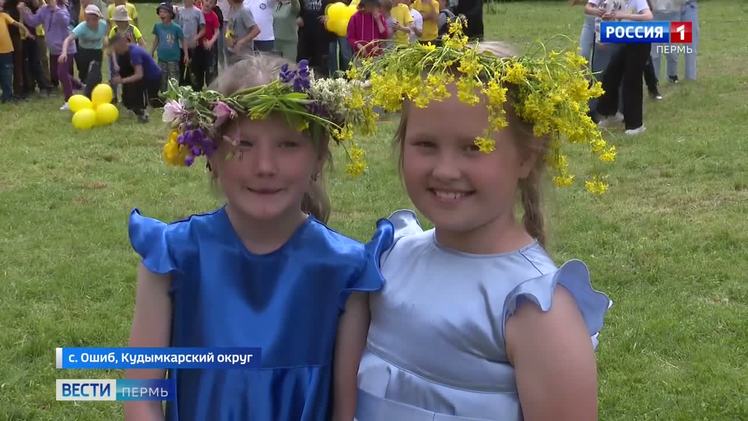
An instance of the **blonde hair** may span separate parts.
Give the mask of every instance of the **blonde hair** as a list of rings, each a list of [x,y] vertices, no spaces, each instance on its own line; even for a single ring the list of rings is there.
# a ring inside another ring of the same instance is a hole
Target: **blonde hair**
[[[281,68],[285,64],[293,67],[294,64],[278,56],[261,54],[252,54],[223,70],[218,78],[208,88],[227,96],[243,89],[264,85],[277,79]],[[302,200],[302,211],[309,213],[323,223],[327,222],[331,211],[329,198],[325,187],[324,170],[313,176],[309,192],[305,194]],[[319,136],[310,136],[318,158],[322,160],[324,168],[331,160],[329,148],[329,134],[325,133]],[[230,124],[226,124],[218,130],[215,136],[218,142],[223,142],[223,134]],[[211,170],[214,179],[218,175]]]
[[[506,110],[508,125],[507,129],[512,132],[514,141],[523,158],[535,157],[535,164],[526,178],[520,180],[518,184],[523,212],[523,224],[526,231],[542,245],[546,244],[547,238],[542,208],[541,176],[545,167],[544,158],[548,148],[548,139],[534,137],[532,124],[520,119],[511,102],[517,89],[510,85],[508,91]],[[403,141],[406,134],[409,111],[409,104],[403,104],[400,122],[394,138],[394,143],[399,146],[399,169],[403,168]],[[481,42],[478,46],[479,52],[487,52],[500,57],[511,57],[517,55],[516,50],[507,44],[500,42]]]

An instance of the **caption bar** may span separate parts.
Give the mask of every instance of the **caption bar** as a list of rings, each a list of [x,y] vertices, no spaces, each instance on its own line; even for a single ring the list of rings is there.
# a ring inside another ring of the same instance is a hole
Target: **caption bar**
[[[186,369],[257,369],[261,367],[261,350],[257,348],[165,348],[148,347],[144,348],[56,348],[56,368],[61,369],[169,369],[173,368]]]

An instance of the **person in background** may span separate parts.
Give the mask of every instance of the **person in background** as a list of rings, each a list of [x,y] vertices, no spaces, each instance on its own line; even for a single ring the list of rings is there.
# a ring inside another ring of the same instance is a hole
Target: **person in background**
[[[217,41],[217,49],[218,67],[222,69],[227,65],[225,43],[228,20],[229,8],[230,10],[229,0],[218,0],[216,6],[215,11],[219,17],[220,23],[220,34]]]
[[[697,68],[696,64],[700,30],[699,28],[697,0],[686,0],[681,9],[680,21],[692,22],[692,43],[690,44],[691,50],[685,54],[685,80],[696,80],[697,74]],[[678,78],[676,73],[675,77],[669,80],[673,83],[678,83]]]
[[[182,29],[189,53],[186,60],[184,58],[180,62],[180,85],[187,85],[192,84],[195,89],[194,78],[195,68],[192,62],[197,53],[195,49],[202,48],[199,44],[200,38],[204,35],[205,27],[205,19],[201,10],[197,9],[194,5],[194,0],[184,0],[183,5],[177,9],[176,22]]]
[[[19,4],[23,15],[23,22],[31,26],[43,25],[50,55],[49,62],[51,79],[54,85],[59,81],[63,88],[65,104],[59,109],[64,110],[68,109],[67,101],[73,93],[73,89],[79,89],[83,86],[73,75],[73,65],[77,52],[75,42],[64,43],[70,32],[69,28],[71,17],[64,0],[51,0],[47,0],[47,4],[39,8],[36,13],[32,13],[24,3]],[[64,50],[66,58],[62,63],[59,59]]]
[[[25,86],[26,86],[24,66],[26,55],[24,49],[24,40],[29,36],[33,36],[27,32],[20,32],[20,28],[12,24],[7,27],[13,49],[12,59],[13,61],[13,96],[19,99],[26,99]],[[4,12],[14,20],[19,22],[22,20],[20,12],[18,8],[19,0],[5,0],[3,7]]]
[[[242,0],[229,0],[230,4],[229,19],[226,38],[226,42],[227,60],[229,65],[234,64],[249,55],[253,52],[253,39],[261,32],[255,21],[250,11],[243,7]]]
[[[422,35],[424,22],[423,17],[419,11],[412,7],[412,0],[405,0],[405,4],[409,7],[410,14],[413,20],[413,22],[410,28],[409,41],[410,43],[414,43],[419,42],[419,39]]]
[[[10,101],[13,97],[14,59],[13,61],[14,49],[8,28],[12,26],[17,28],[21,35],[28,36],[30,35],[26,27],[21,23],[12,18],[4,10],[0,12],[0,88],[2,92],[0,99],[3,103]]]
[[[467,25],[463,33],[472,40],[483,40],[484,36],[483,9],[483,0],[458,0],[457,6],[453,9],[455,14],[464,16],[467,21]]]
[[[324,59],[329,49],[329,41],[327,32],[322,23],[324,15],[323,0],[301,0],[301,7],[299,32],[298,41],[299,39],[297,59],[307,59],[312,67],[320,74],[324,73],[323,69],[327,67]]]
[[[220,25],[218,17],[214,10],[218,10],[215,4],[215,0],[205,0],[202,9],[205,21],[205,29],[204,34],[199,41],[199,48],[195,49],[196,55],[194,58],[193,89],[201,90],[203,86],[210,84],[215,77],[217,64],[216,43],[220,33],[219,29]]]
[[[434,43],[438,36],[438,28],[439,14],[441,6],[438,0],[414,0],[412,3],[411,8],[418,11],[422,17],[422,30],[420,35],[418,38],[421,43]]]
[[[449,24],[457,18],[456,16],[449,7],[447,0],[439,0],[439,5],[440,9],[437,22],[438,32],[437,39],[435,42],[438,46],[441,42],[441,37],[447,33]]]
[[[73,27],[79,23],[85,21],[85,9],[90,3],[98,7],[100,11],[107,10],[107,15],[109,14],[107,2],[103,0],[81,0],[77,5],[75,4],[69,7],[69,11],[71,15],[71,18],[76,18],[72,20]],[[138,13],[132,4],[130,4],[131,7],[128,12],[135,10],[133,13]],[[108,17],[108,23],[111,27],[111,23]]]
[[[58,60],[61,64],[65,64],[67,60],[67,49],[70,44],[78,40],[78,52],[76,56],[76,60],[78,67],[78,72],[81,79],[85,84],[85,95],[89,96],[94,86],[101,82],[101,64],[103,57],[103,51],[106,46],[107,25],[99,9],[94,5],[88,5],[85,10],[86,18],[85,22],[79,23],[68,36],[63,43],[63,48]]]
[[[651,10],[653,14],[653,20],[670,22],[680,20],[680,8],[684,4],[684,0],[649,0]],[[677,66],[678,62],[677,53],[673,52],[669,52],[665,55],[667,66],[667,74],[669,79],[677,81]],[[660,67],[662,55],[658,47],[667,44],[654,44],[651,53],[651,60],[653,67],[655,77],[660,81]]]
[[[120,33],[127,39],[128,43],[136,43],[145,49],[145,42],[139,29],[135,26],[131,24],[131,19],[129,16],[125,5],[121,5],[116,7],[111,19],[112,25],[107,37],[112,38],[115,34]],[[113,101],[116,105],[119,96],[118,94],[119,86],[111,79],[119,72],[111,50],[107,55],[109,56],[110,78],[110,82],[114,95]]]
[[[113,4],[108,5],[107,10],[107,20],[110,27],[114,26],[113,17],[116,7],[125,6],[127,13],[130,18],[132,23],[138,28],[138,17],[137,8],[133,4],[128,2],[125,0],[114,0]],[[92,4],[98,5],[96,1],[88,0]]]
[[[38,87],[40,93],[45,92],[50,96],[52,87],[48,78],[43,70],[41,53],[39,47],[38,41],[39,31],[43,40],[44,38],[44,31],[40,24],[38,27],[26,25],[28,32],[35,35],[27,37],[22,41],[24,53],[24,95],[32,95]],[[33,13],[39,8],[38,0],[31,0],[27,5]]]
[[[53,88],[57,86],[57,83],[52,82],[54,78],[50,75],[49,52],[46,43],[46,36],[43,25],[39,24],[35,28],[37,49],[39,53],[39,58],[43,76],[46,81],[50,82],[49,86]],[[33,9],[34,14],[38,9],[44,5],[44,2],[39,0],[31,0],[35,6]]]
[[[327,68],[329,77],[334,77],[339,71],[344,73],[347,69],[353,54],[350,45],[345,37],[342,37],[332,32],[325,30],[325,34],[328,41]],[[333,0],[323,0],[323,10],[326,10],[328,6],[336,2]],[[327,17],[325,14],[322,18],[323,25],[326,29]],[[350,0],[339,1],[346,5],[350,5]]]
[[[625,135],[636,135],[643,133],[646,129],[643,123],[642,81],[645,65],[650,56],[651,44],[645,43],[625,44],[614,54],[603,75],[602,82],[604,93],[599,99],[596,109],[601,127],[605,127],[621,121],[618,111],[619,107],[619,86],[623,99],[623,120],[625,124]],[[648,21],[652,19],[652,14],[646,0],[625,0],[617,4],[613,10],[606,11],[598,6],[606,0],[589,0],[585,12],[599,17],[604,20]]]
[[[260,31],[254,41],[254,49],[259,52],[270,53],[274,52],[274,42],[275,38],[274,34],[273,13],[272,3],[276,0],[243,0],[243,4],[245,8],[249,9]]]
[[[389,38],[389,33],[386,22],[381,10],[380,5],[378,0],[361,0],[358,6],[358,10],[350,19],[347,30],[347,37],[355,57],[370,57],[378,55],[382,53],[382,42]]]
[[[393,6],[390,11],[390,15],[394,23],[393,32],[392,37],[396,45],[404,45],[408,43],[409,37],[412,31],[412,25],[414,21],[407,3],[407,0],[393,0]]]
[[[157,8],[157,13],[161,22],[154,24],[152,32],[154,39],[150,55],[158,57],[158,64],[162,72],[161,88],[161,92],[167,91],[169,79],[174,79],[178,84],[180,76],[180,60],[189,60],[189,55],[186,42],[181,28],[177,23],[173,22],[175,15],[173,7],[170,3],[161,3]]]
[[[154,107],[158,106],[158,94],[162,77],[160,68],[146,50],[136,44],[128,43],[127,37],[122,33],[117,33],[109,39],[109,44],[114,54],[119,74],[113,77],[114,83],[122,85],[122,97],[124,106],[134,112],[141,123],[148,123],[148,116],[146,109],[149,103]]]
[[[299,30],[297,24],[297,18],[301,10],[300,0],[278,0],[273,8],[273,30],[275,38],[275,49],[283,58],[295,64],[298,51],[298,36]]]

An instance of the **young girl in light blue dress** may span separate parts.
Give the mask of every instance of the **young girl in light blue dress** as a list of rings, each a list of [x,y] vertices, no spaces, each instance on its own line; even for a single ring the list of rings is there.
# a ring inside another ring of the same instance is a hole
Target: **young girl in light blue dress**
[[[385,287],[370,297],[371,321],[366,349],[359,367],[358,421],[454,421],[542,419],[565,420],[590,420],[596,417],[597,401],[596,364],[593,350],[610,302],[608,297],[592,288],[587,266],[581,260],[570,260],[558,267],[544,248],[546,240],[540,192],[541,172],[548,163],[554,169],[558,186],[571,183],[563,153],[566,137],[576,136],[594,142],[603,162],[612,160],[615,151],[601,139],[594,124],[584,115],[586,100],[600,92],[588,91],[584,63],[575,53],[535,60],[491,57],[479,54],[464,44],[454,28],[452,37],[443,42],[451,48],[430,50],[417,46],[388,53],[382,62],[365,69],[387,81],[389,77],[423,77],[427,94],[404,87],[402,117],[396,137],[400,152],[400,169],[406,190],[415,207],[435,226],[424,230],[413,211],[398,211],[377,224],[393,238],[393,245],[380,258]],[[601,178],[592,177],[585,185],[590,192],[601,193],[608,188]],[[578,93],[564,97],[559,88],[579,87]],[[506,47],[492,45],[491,51],[505,56]],[[471,74],[479,78],[475,85],[464,85]],[[552,69],[546,83],[537,76]],[[432,94],[441,83],[446,87],[444,92]],[[514,215],[517,207],[523,209],[521,220]],[[398,95],[390,83],[389,99]],[[372,79],[372,91],[379,92],[376,80]],[[557,100],[555,109],[543,105]],[[450,59],[460,64],[445,68]]]

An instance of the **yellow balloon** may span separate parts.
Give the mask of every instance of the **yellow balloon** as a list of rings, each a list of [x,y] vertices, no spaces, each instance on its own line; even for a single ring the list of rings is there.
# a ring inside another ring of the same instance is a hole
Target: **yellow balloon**
[[[334,21],[332,25],[332,30],[330,31],[341,37],[345,37],[347,35],[347,31],[348,23],[349,19],[339,19],[335,21]]]
[[[113,96],[113,92],[111,87],[107,84],[102,84],[97,85],[93,90],[91,94],[91,98],[93,102],[95,108],[99,105],[104,104],[111,103]]]
[[[87,130],[94,126],[96,122],[96,112],[92,109],[86,108],[75,112],[72,118],[72,122],[73,126],[77,129],[83,130]]]
[[[343,18],[345,11],[347,7],[344,3],[340,2],[336,2],[328,6],[325,13],[329,20],[336,21],[339,19]]]
[[[68,103],[70,110],[75,113],[81,110],[86,109],[92,109],[92,102],[87,97],[83,95],[78,94],[70,97]]]
[[[106,125],[114,123],[118,118],[119,112],[116,106],[110,103],[100,104],[96,109],[96,125]]]

